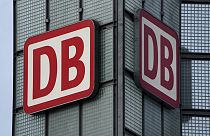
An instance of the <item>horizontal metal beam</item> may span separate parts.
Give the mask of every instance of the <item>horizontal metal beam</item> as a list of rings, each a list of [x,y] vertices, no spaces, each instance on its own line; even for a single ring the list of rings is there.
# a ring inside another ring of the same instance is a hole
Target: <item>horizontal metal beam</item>
[[[134,17],[135,15],[129,11],[125,9],[125,16],[129,18],[130,18],[130,21],[131,19],[134,23]]]
[[[130,76],[130,78],[134,80],[134,72],[129,70],[130,69],[124,68],[125,74]]]
[[[210,60],[210,53],[186,53],[182,52],[181,54],[181,58],[184,59],[188,59],[201,60]]]
[[[22,49],[20,50],[19,50],[14,53],[14,57],[18,56],[23,55],[23,49]]]
[[[16,107],[18,108],[13,109],[13,114],[17,113],[19,111],[23,110],[23,109],[22,105],[21,107]]]
[[[182,115],[198,116],[206,116],[210,117],[210,110],[204,109],[182,109]]]
[[[106,29],[114,26],[114,22],[112,21],[101,25],[99,25],[99,29]]]
[[[195,4],[210,4],[210,0],[181,0],[183,4],[184,3]]]

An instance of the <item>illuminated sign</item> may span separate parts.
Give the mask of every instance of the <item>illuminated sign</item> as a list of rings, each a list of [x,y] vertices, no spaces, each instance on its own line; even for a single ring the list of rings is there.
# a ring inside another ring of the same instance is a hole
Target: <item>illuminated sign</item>
[[[86,98],[90,96],[96,88],[97,84],[97,77],[96,68],[97,68],[95,60],[96,53],[95,44],[95,26],[93,20],[86,20],[81,22],[48,32],[29,38],[26,42],[24,46],[24,111],[30,114],[60,105],[71,102]]]
[[[138,18],[136,25],[137,30],[136,31],[136,52],[135,79],[138,85],[139,84],[147,91],[160,99],[165,102],[173,108],[177,108],[179,105],[179,40],[176,32],[154,17],[147,12],[143,10],[141,10],[137,18]]]

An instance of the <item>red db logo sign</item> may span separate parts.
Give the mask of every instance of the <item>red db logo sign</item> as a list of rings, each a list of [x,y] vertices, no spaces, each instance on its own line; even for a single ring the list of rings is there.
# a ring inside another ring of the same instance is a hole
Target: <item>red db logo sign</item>
[[[95,29],[94,22],[90,20],[86,20],[69,26],[32,37],[27,40],[24,46],[24,108],[25,112],[30,114],[36,112],[53,107],[70,102],[89,97],[92,94],[95,87],[96,75],[95,70],[96,66],[95,59]]]
[[[145,89],[171,106],[175,108],[179,106],[179,41],[176,32],[151,15],[142,9],[139,16],[139,21],[137,25],[138,29],[136,35],[140,37],[137,41],[136,47],[137,53],[136,58],[136,64],[135,69],[138,82],[140,82],[141,86]]]

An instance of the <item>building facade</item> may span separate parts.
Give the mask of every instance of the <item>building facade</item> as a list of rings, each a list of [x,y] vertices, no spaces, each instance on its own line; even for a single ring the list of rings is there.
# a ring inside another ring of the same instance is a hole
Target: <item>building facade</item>
[[[206,0],[197,1],[193,0],[111,0],[14,0],[14,71],[13,116],[13,135],[18,136],[116,136],[198,136],[206,136],[210,135],[210,95],[209,91],[210,87],[210,65],[209,60],[210,54],[210,2]],[[32,36],[63,27],[86,19],[91,19],[99,22],[99,39],[97,44],[99,55],[99,82],[100,82],[98,94],[93,98],[78,101],[30,115],[26,114],[23,109],[23,47],[26,39]],[[169,108],[149,95],[145,93],[144,89],[137,87],[134,82],[135,27],[134,27],[136,11],[143,8],[144,9],[176,31],[179,36],[181,42],[180,55],[180,86],[181,98],[180,108],[174,109]]]

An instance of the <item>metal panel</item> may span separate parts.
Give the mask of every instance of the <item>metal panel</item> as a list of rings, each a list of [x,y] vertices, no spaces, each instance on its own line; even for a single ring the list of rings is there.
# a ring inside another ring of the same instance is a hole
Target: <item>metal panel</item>
[[[99,45],[100,51],[99,55],[100,53],[99,59],[100,57],[100,68],[99,72],[100,76],[100,81],[103,82],[113,79],[113,29],[112,27],[107,29],[102,29],[100,35],[101,39],[100,37],[100,41]]]
[[[142,6],[142,0],[125,0],[125,9],[134,14],[136,14],[137,10],[141,8]]]
[[[161,136],[161,105],[152,99],[150,98],[146,95],[144,97],[144,135],[147,136]]]
[[[179,0],[163,0],[163,11],[164,15],[163,18],[163,22],[165,23],[172,28],[178,33],[179,33]]]
[[[181,87],[183,107],[187,108],[200,109],[210,109],[210,91],[209,93],[210,87],[210,79],[209,81],[210,73],[210,61],[204,60],[184,60],[181,62],[182,72],[182,80]]]
[[[123,136],[135,136],[129,133],[129,132],[125,131],[125,135]]]
[[[134,55],[135,57],[134,50],[134,22],[127,17],[125,17],[125,67],[129,70],[133,72],[134,70]]]
[[[17,32],[16,30],[17,42],[17,50],[19,50],[23,49],[23,46],[27,38],[31,36],[39,34],[43,32],[45,32],[46,28],[45,21],[46,14],[45,13],[45,9],[46,5],[45,4],[45,0],[18,0],[16,3],[16,26]]]
[[[59,109],[57,108],[50,112],[49,115],[48,132],[49,136],[79,136],[79,105],[77,104],[70,104],[72,105],[63,106],[61,109],[59,106]]]
[[[181,80],[180,84],[181,88],[180,87],[181,91],[180,90],[181,94],[181,97],[182,107],[189,108],[193,107],[192,106],[192,90],[191,92],[192,86],[192,68],[191,64],[192,65],[190,60],[186,60],[185,59],[181,60]]]
[[[210,23],[210,5],[208,4],[182,4],[181,9],[182,13],[181,14],[181,31],[182,35],[181,40],[181,46],[189,50],[189,52],[195,52],[206,53],[210,53],[210,29],[209,25]],[[186,50],[182,50],[183,52]]]
[[[125,127],[129,129],[137,134],[141,135],[142,133],[142,93],[136,86],[133,80],[127,76],[125,76]]]
[[[210,134],[210,118],[208,117],[203,117],[187,116],[183,116],[182,123],[182,136],[209,136]]]
[[[105,24],[113,21],[113,0],[83,0],[83,19],[93,19],[97,21],[101,24]]]
[[[164,108],[164,112],[163,110],[164,114],[163,116],[164,118],[164,136],[180,136],[180,109],[170,109]]]
[[[108,86],[101,89],[100,90],[96,97],[88,101],[86,101],[83,103],[82,114],[82,134],[85,136],[112,136],[113,134],[113,110],[114,112],[113,105],[113,86]]]
[[[161,0],[145,0],[144,9],[150,13],[154,16],[159,19],[161,19]]]
[[[124,0],[115,0],[114,9],[114,15],[115,13],[114,19],[115,33],[114,38],[115,36],[114,47],[114,51],[115,57],[114,55],[115,78],[114,82],[115,80],[114,107],[114,131],[115,129],[114,134],[116,136],[123,136],[125,128],[124,130],[125,125],[124,123],[125,115],[124,111],[125,101],[125,94],[124,68],[124,52],[125,40],[124,42],[125,37],[124,26],[125,26],[124,19],[125,11]]]
[[[23,105],[23,86],[24,88],[23,83],[23,77],[24,79],[23,74],[23,64],[24,66],[23,61],[23,55],[19,56],[18,56],[16,60],[16,66],[17,64],[16,69],[16,103],[15,105],[16,109],[18,107],[22,107]]]
[[[30,115],[26,114],[22,111],[19,111],[19,112],[15,114],[15,136],[45,136],[45,116],[44,114],[40,114]]]
[[[79,21],[79,0],[49,0],[49,9],[50,15],[49,13],[50,19],[50,30],[56,29],[62,27]]]

